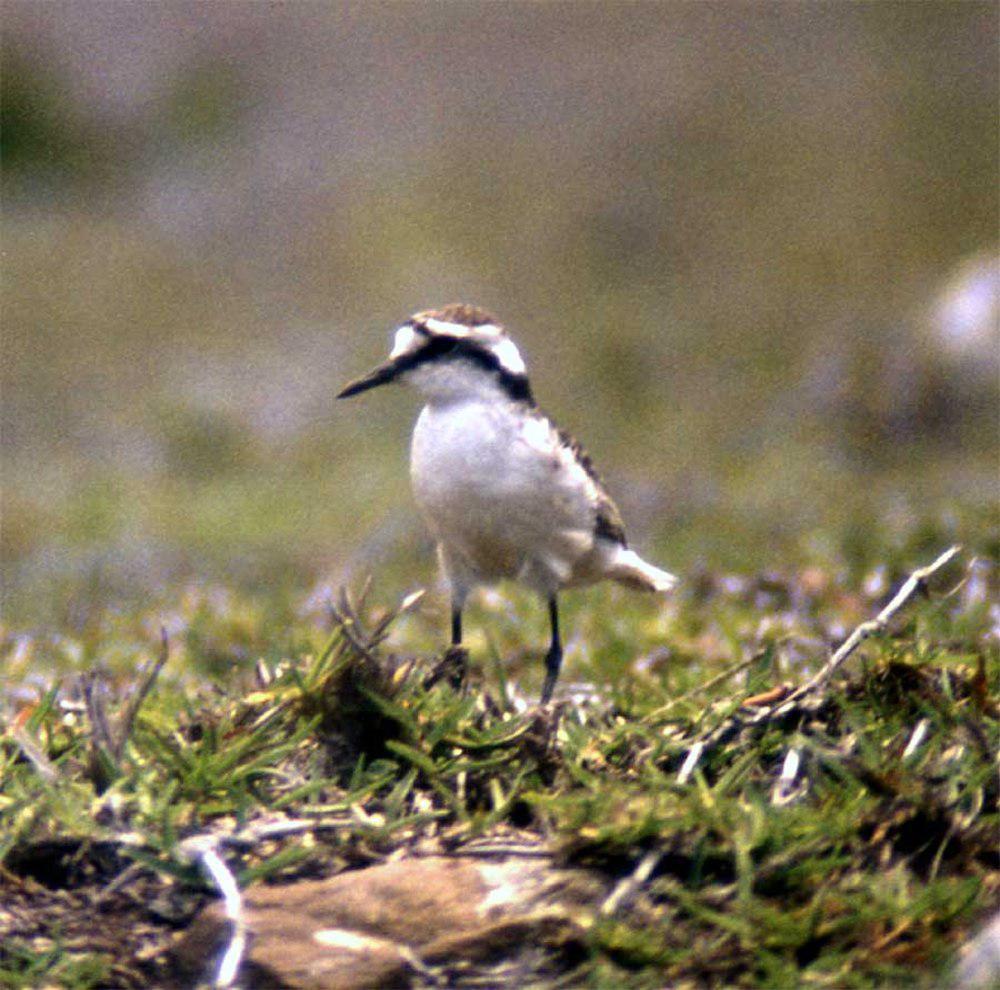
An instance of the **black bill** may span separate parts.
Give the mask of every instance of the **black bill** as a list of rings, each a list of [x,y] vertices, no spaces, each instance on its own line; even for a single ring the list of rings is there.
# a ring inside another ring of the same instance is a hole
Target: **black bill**
[[[403,369],[395,361],[390,361],[376,368],[364,376],[348,384],[338,393],[337,398],[347,398],[368,390],[377,386],[391,382],[398,376]]]

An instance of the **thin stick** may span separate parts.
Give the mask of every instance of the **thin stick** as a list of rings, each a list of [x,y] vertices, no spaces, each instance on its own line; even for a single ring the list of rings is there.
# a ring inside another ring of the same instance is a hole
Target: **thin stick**
[[[920,591],[926,592],[926,580],[949,563],[961,550],[960,545],[954,545],[942,554],[930,564],[914,572],[903,585],[892,599],[873,620],[860,624],[835,652],[825,666],[808,682],[792,693],[789,701],[806,693],[827,680],[857,648],[865,639],[884,631],[893,617]]]
[[[181,843],[181,850],[187,856],[198,861],[209,875],[222,895],[225,913],[233,928],[229,943],[221,960],[212,986],[218,988],[232,988],[238,973],[247,944],[247,928],[243,908],[242,899],[236,879],[218,853],[219,840],[216,836],[201,834],[192,837]]]
[[[347,813],[339,817],[308,819],[304,818],[262,822],[248,826],[235,833],[218,835],[219,841],[228,845],[241,846],[252,846],[262,842],[302,833],[343,828],[349,826],[353,820]]]
[[[161,626],[160,631],[160,649],[158,657],[140,685],[127,708],[123,717],[119,734],[114,743],[114,756],[117,761],[121,759],[126,744],[132,733],[136,717],[140,709],[169,657],[169,639],[165,627]]]
[[[12,730],[11,735],[20,747],[23,754],[32,764],[37,772],[46,782],[51,784],[57,782],[60,775],[57,767],[34,741],[23,726],[18,726]]]
[[[117,749],[115,737],[111,730],[108,720],[104,696],[98,690],[99,675],[94,671],[87,671],[82,678],[82,686],[86,709],[91,728],[92,738],[92,743],[95,749],[101,749],[114,759],[114,755]]]
[[[664,855],[663,850],[654,849],[646,853],[638,863],[633,873],[619,881],[609,896],[605,899],[600,908],[600,915],[605,916],[610,916],[621,906],[632,899],[650,876]]]
[[[703,693],[718,684],[752,666],[766,656],[767,650],[757,650],[750,656],[728,667],[708,680],[692,688],[679,697],[686,697]]]
[[[884,631],[895,616],[920,591],[926,592],[928,579],[952,561],[961,551],[960,545],[954,545],[928,565],[913,572],[889,603],[873,619],[858,625],[818,672],[776,704],[758,709],[751,714],[738,712],[699,740],[707,749],[729,738],[741,729],[783,717],[802,705],[809,695],[816,693],[865,640]]]

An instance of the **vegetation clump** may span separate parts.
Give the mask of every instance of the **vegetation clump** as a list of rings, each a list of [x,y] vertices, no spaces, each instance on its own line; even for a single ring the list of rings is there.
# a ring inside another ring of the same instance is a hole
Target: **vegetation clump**
[[[177,983],[170,949],[198,912],[219,894],[191,850],[192,837],[210,837],[241,887],[326,877],[400,856],[532,844],[562,868],[583,868],[603,879],[603,892],[584,912],[584,949],[544,960],[534,978],[544,986],[918,986],[943,974],[999,894],[996,751],[1000,718],[994,568],[976,561],[936,574],[827,678],[815,678],[829,655],[816,644],[845,638],[842,616],[870,617],[892,597],[875,581],[862,593],[825,574],[704,579],[677,599],[667,623],[613,597],[587,615],[590,686],[539,710],[518,687],[519,663],[476,676],[462,651],[411,655],[390,649],[419,596],[386,613],[343,596],[330,606],[325,632],[302,619],[293,645],[212,683],[182,668],[181,658],[210,642],[217,656],[265,638],[236,597],[190,598],[189,637],[145,660],[144,673],[90,675],[12,692],[0,752],[0,980],[5,986],[136,987]],[[45,648],[139,657],[123,627],[96,631],[90,643],[12,641],[22,664]],[[142,614],[129,627],[146,629],[156,616]],[[433,985],[433,967],[413,977]]]

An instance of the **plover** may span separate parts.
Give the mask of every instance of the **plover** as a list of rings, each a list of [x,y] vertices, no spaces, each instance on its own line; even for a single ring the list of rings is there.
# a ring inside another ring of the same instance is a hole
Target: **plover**
[[[522,582],[540,594],[548,604],[551,632],[541,704],[551,699],[562,661],[557,595],[562,589],[609,579],[636,589],[666,593],[678,583],[676,577],[642,560],[628,545],[620,515],[584,449],[537,407],[519,349],[491,314],[475,306],[456,304],[413,315],[396,330],[389,360],[342,389],[337,398],[346,398],[395,380],[413,385],[427,400],[413,432],[410,469],[414,496],[436,540],[439,558],[451,591],[451,640],[454,647],[462,644],[462,610],[472,589],[507,578]]]

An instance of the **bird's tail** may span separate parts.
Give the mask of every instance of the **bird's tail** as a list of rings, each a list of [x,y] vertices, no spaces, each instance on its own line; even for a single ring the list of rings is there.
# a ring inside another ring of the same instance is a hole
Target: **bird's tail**
[[[678,578],[671,574],[646,562],[633,551],[622,547],[615,557],[608,572],[610,578],[626,586],[640,590],[661,593],[671,591],[678,583]]]

